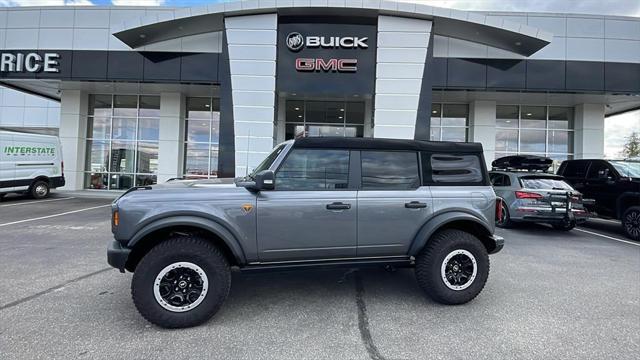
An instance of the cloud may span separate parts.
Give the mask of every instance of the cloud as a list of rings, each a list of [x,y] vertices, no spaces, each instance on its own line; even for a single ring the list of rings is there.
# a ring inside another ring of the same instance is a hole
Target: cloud
[[[605,155],[609,158],[621,158],[621,152],[628,136],[634,131],[640,133],[640,110],[635,111],[629,112],[605,118],[605,127],[604,131],[605,139]]]
[[[89,6],[94,5],[91,0],[0,0],[0,6],[5,7],[33,6],[62,6],[66,5],[71,6]]]
[[[167,1],[163,0],[112,0],[112,4],[116,6],[162,6]]]
[[[569,1],[547,0],[486,0],[482,1],[476,0],[398,0],[400,1],[425,4],[438,7],[453,8],[460,10],[477,11],[505,11],[528,12],[549,12],[572,13],[580,13],[604,15],[640,16],[640,2],[633,0],[591,0]]]

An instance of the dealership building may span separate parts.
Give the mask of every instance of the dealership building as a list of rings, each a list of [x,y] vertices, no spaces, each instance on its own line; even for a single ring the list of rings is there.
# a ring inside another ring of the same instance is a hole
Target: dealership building
[[[242,176],[258,165],[276,143],[303,136],[347,136],[482,142],[487,160],[510,154],[537,154],[557,159],[602,157],[604,153],[604,117],[640,108],[640,17],[540,13],[468,12],[402,2],[371,0],[252,0],[189,8],[100,7],[33,7],[0,9],[0,83],[7,91],[34,95],[58,102],[60,107],[44,105],[47,120],[59,125],[59,136],[62,142],[67,189],[123,189],[179,177],[221,177]],[[16,112],[4,100],[0,128]],[[28,110],[22,111],[24,129]]]

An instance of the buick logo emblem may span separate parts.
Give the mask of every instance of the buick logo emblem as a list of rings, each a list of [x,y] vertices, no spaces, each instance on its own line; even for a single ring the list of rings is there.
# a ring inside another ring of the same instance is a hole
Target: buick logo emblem
[[[287,35],[286,40],[286,44],[288,48],[292,51],[297,51],[301,50],[304,45],[304,38],[300,33],[296,32],[292,32]]]

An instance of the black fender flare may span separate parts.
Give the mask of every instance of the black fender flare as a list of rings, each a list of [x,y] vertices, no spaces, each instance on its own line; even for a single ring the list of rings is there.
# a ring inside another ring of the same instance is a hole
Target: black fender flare
[[[616,207],[615,212],[618,219],[622,218],[624,214],[624,210],[622,207],[623,202],[629,198],[634,199],[638,199],[640,204],[640,192],[636,192],[628,191],[620,194],[616,200]]]
[[[246,257],[240,244],[231,232],[223,225],[213,220],[197,216],[189,215],[180,215],[176,216],[171,216],[158,219],[146,225],[136,232],[126,246],[132,249],[143,240],[145,236],[155,231],[170,227],[179,226],[190,226],[211,232],[220,238],[231,251],[238,264],[242,264],[246,263]]]
[[[444,226],[455,221],[469,221],[481,226],[485,229],[487,234],[491,235],[493,232],[488,224],[487,224],[477,217],[469,213],[459,210],[458,210],[441,213],[433,217],[422,226],[416,235],[409,250],[409,255],[414,256],[418,254],[427,243],[433,234]],[[491,248],[487,250],[491,253]],[[478,237],[481,239],[484,235]]]

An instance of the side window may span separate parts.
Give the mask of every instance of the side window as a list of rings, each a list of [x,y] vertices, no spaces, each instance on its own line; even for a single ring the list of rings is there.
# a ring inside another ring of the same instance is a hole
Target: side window
[[[349,150],[311,149],[293,149],[291,153],[287,156],[282,165],[276,172],[276,190],[325,190],[346,189],[348,186],[349,164]]]
[[[463,155],[441,154],[431,154],[431,163],[432,179],[434,183],[449,183],[472,184],[483,184],[483,174],[479,157],[476,155]]]
[[[362,190],[400,190],[415,189],[420,186],[420,181],[417,152],[397,151],[361,151],[362,173]]]
[[[503,187],[510,186],[511,184],[510,179],[507,175],[501,174],[490,174],[490,178],[493,186],[499,187]]]
[[[589,163],[588,161],[568,161],[562,175],[568,177],[573,177],[584,178],[587,171],[587,167]]]
[[[606,178],[608,176],[613,176],[608,166],[605,162],[601,161],[593,161],[588,171],[587,178],[592,179]]]

